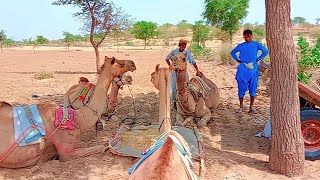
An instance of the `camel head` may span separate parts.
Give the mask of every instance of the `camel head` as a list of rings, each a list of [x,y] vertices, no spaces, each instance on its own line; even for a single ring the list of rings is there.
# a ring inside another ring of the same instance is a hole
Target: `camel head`
[[[154,85],[156,89],[157,88],[159,91],[159,84],[161,83],[160,80],[160,74],[161,72],[165,74],[168,73],[171,77],[170,73],[171,74],[169,69],[167,68],[160,68],[160,64],[158,64],[155,69],[155,72],[152,72],[151,75],[151,81]]]
[[[103,66],[102,65],[102,70],[105,66],[107,62],[108,63],[112,66],[110,67],[111,73],[111,75],[114,77],[120,76],[125,73],[129,71],[133,72],[134,70],[135,72],[136,68],[135,63],[131,60],[119,60],[113,57],[109,58],[110,57],[105,56],[105,62]]]
[[[186,70],[187,67],[186,54],[185,54],[182,52],[179,53],[175,55],[171,58],[172,62],[172,69],[175,71],[182,71]]]

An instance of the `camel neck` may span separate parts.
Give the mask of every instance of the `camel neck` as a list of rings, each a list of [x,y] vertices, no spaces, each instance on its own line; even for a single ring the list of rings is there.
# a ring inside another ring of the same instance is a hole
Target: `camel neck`
[[[80,132],[85,132],[95,125],[95,124],[98,120],[106,107],[106,98],[107,91],[113,78],[110,72],[110,66],[109,64],[105,64],[105,66],[102,70],[97,82],[92,99],[87,103],[87,105],[80,109],[76,111],[77,115],[77,123],[80,128]]]
[[[186,79],[186,71],[179,71],[181,72],[176,72],[177,74],[177,91],[179,92],[183,92],[183,91],[187,84]]]
[[[170,98],[171,80],[171,76],[169,72],[164,70],[159,72],[160,73],[159,92],[160,99],[159,112],[159,125],[161,126],[160,129],[160,134],[162,134],[164,132],[171,130],[170,108]]]

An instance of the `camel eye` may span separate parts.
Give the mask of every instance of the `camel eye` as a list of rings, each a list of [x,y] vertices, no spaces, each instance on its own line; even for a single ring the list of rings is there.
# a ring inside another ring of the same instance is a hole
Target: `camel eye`
[[[120,64],[119,62],[119,66],[122,67],[124,66],[124,64]]]

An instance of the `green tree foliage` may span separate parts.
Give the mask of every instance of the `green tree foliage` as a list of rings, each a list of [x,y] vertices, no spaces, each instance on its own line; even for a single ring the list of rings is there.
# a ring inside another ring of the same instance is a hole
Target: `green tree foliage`
[[[320,67],[320,38],[317,39],[317,43],[314,47],[310,47],[309,43],[308,43],[304,37],[300,35],[298,40],[299,52],[298,67],[298,80],[304,83],[306,83],[311,79],[311,75],[307,72],[311,69]]]
[[[106,37],[109,34],[113,31],[121,31],[125,30],[131,26],[131,21],[130,16],[124,13],[121,8],[116,7],[113,3],[108,3],[103,0],[57,0],[52,3],[54,5],[70,5],[78,7],[80,10],[80,12],[75,13],[74,16],[83,20],[84,24],[84,29],[90,33],[89,38],[90,38],[90,42],[93,47],[95,51],[96,59],[96,64],[97,72],[100,73],[100,60],[99,47]]]
[[[75,42],[76,37],[71,33],[67,32],[63,32],[64,39],[63,40],[66,44],[67,42],[67,47],[69,52],[69,46],[70,48],[71,44]]]
[[[2,30],[0,32],[0,46],[1,52],[3,52],[2,47],[3,42],[6,38],[5,32],[6,31]]]
[[[204,26],[204,21],[197,21],[196,20],[195,25],[192,26],[193,35],[192,40],[193,41],[199,46],[205,47],[205,40],[206,42],[209,38],[209,27],[205,25]]]
[[[249,0],[205,0],[205,10],[202,15],[207,19],[207,23],[208,23],[215,26],[220,28],[225,31],[230,35],[230,40],[232,40],[232,35],[239,29],[241,22],[246,16],[248,14]]]
[[[33,45],[34,55],[35,53],[35,48],[41,46],[43,44],[45,44],[49,42],[49,40],[41,35],[40,35],[36,36],[36,37],[34,41],[32,41]]]
[[[144,49],[146,48],[147,40],[151,39],[152,38],[157,37],[159,35],[159,31],[157,29],[157,24],[153,22],[139,21],[133,25],[133,28],[131,32],[134,36],[135,38],[144,40]]]
[[[311,24],[307,22],[305,18],[301,17],[294,17],[293,21],[292,19],[292,24],[295,26],[303,26]]]
[[[177,27],[181,30],[191,29],[193,25],[189,23],[188,22],[187,20],[184,20],[180,21],[177,25]]]

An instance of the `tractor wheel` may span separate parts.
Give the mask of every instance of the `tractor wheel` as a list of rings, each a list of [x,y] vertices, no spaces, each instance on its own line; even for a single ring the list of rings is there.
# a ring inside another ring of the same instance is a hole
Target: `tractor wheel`
[[[305,157],[308,158],[315,158],[319,156],[320,156],[320,109],[312,108],[302,108],[300,111],[301,129],[304,142],[305,152]]]

